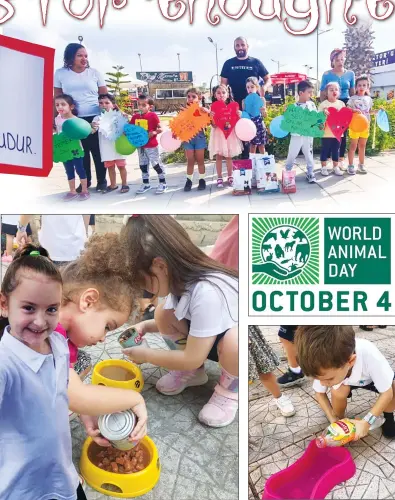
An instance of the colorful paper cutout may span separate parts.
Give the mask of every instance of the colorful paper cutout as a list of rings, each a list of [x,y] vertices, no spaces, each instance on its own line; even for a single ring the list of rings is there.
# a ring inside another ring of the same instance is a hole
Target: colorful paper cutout
[[[99,126],[99,132],[106,138],[111,141],[116,141],[123,133],[124,127],[128,122],[127,118],[124,117],[120,111],[116,110],[109,110],[111,111],[106,111],[100,115]]]
[[[130,124],[126,124],[124,128],[124,132],[128,140],[133,146],[138,147],[142,147],[148,143],[149,140],[148,131],[139,126]]]
[[[79,140],[73,139],[68,138],[65,134],[62,133],[58,134],[53,134],[53,160],[55,163],[64,162],[71,160],[75,158],[80,158],[84,157],[84,152],[82,148],[81,144]]]
[[[324,133],[324,126],[326,121],[326,117],[325,113],[307,109],[294,105],[290,105],[284,113],[284,119],[281,123],[281,129],[296,134],[309,137],[323,137]]]
[[[170,121],[169,126],[174,136],[185,142],[189,141],[194,137],[202,130],[209,125],[211,120],[209,114],[201,110],[199,103],[192,103],[180,112],[175,118]]]
[[[388,116],[385,110],[381,109],[378,111],[377,118],[377,125],[381,130],[385,132],[389,132],[390,128]]]
[[[214,119],[213,117],[214,124],[222,130],[226,138],[230,135],[236,124],[239,119],[238,110],[239,112],[239,106],[237,102],[232,102],[227,105],[224,101],[215,101],[211,106],[211,110],[214,115]]]
[[[264,103],[261,97],[256,93],[251,93],[246,96],[244,103],[245,109],[245,111],[252,117],[257,117],[261,115],[261,108],[263,107]]]
[[[339,110],[333,107],[328,108],[329,115],[327,116],[326,125],[330,130],[338,141],[340,142],[342,136],[349,126],[353,116],[353,111],[349,108],[345,107]]]

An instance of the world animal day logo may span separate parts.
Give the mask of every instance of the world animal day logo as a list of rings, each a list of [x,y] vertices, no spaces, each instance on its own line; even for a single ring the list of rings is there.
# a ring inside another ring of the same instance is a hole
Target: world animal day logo
[[[335,216],[267,217],[260,215],[250,215],[249,224],[250,257],[249,264],[250,271],[249,288],[249,312],[251,316],[276,314],[287,315],[325,314],[330,315],[395,315],[395,308],[391,303],[393,281],[391,263],[392,226],[393,220],[391,216],[351,216],[343,217]]]

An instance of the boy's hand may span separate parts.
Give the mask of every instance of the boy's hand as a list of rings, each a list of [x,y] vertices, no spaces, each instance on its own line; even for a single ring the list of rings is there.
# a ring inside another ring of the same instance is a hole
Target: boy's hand
[[[328,109],[324,109],[323,111],[326,116],[329,116],[330,114],[329,110]]]
[[[133,328],[136,330],[140,337],[142,337],[147,333],[145,329],[145,326],[146,322],[144,321],[142,321],[138,323],[134,325],[133,324],[131,328]]]
[[[149,362],[149,354],[150,348],[148,347],[141,346],[137,346],[135,347],[127,348],[122,350],[123,354],[127,356],[132,361],[137,364],[141,364]]]
[[[148,137],[151,138],[157,135],[157,132],[156,131],[152,131],[148,133]]]
[[[86,432],[98,445],[104,447],[108,447],[112,445],[108,440],[101,436],[100,431],[98,427],[98,417],[96,417],[85,415],[80,415],[81,420],[84,425]]]
[[[354,439],[355,441],[361,439],[369,434],[370,424],[366,421],[364,420],[360,420],[352,419],[351,422],[355,425],[356,429],[356,434]]]
[[[97,122],[93,122],[92,121],[91,126],[94,131],[97,131],[99,128],[99,123]]]
[[[129,439],[131,441],[138,441],[142,439],[147,433],[147,419],[148,419],[146,406],[143,398],[142,401],[131,408],[133,412],[137,418],[137,423]]]

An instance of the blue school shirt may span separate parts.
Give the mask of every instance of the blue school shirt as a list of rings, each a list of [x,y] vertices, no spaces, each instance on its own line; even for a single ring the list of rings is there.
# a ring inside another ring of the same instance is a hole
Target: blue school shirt
[[[72,462],[72,447],[69,420],[67,388],[68,384],[69,352],[66,340],[59,334],[54,332],[49,337],[53,354],[45,355],[36,352],[12,336],[7,326],[0,344],[0,500],[75,500],[79,481],[78,475]]]
[[[350,89],[355,88],[355,75],[353,71],[347,70],[341,77],[333,73],[333,71],[328,71],[323,74],[322,79],[320,91],[324,91],[327,84],[333,82],[337,82],[340,87],[340,99],[346,99],[350,98]]]

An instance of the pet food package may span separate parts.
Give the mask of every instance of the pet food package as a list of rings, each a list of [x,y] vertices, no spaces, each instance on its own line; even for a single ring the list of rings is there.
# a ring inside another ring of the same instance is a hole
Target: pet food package
[[[280,191],[279,183],[276,170],[276,165],[275,160],[273,155],[260,155],[260,157],[255,159],[256,167],[257,188],[257,192],[261,194],[274,193]]]
[[[294,170],[286,170],[285,168],[282,172],[282,189],[283,193],[288,194],[297,192],[296,191],[296,175]]]
[[[251,186],[253,189],[257,188],[256,165],[257,162],[256,161],[257,159],[262,157],[264,155],[255,153],[250,153],[249,158],[251,159],[252,163],[252,173]]]
[[[246,195],[251,194],[252,165],[252,160],[248,159],[243,160],[233,160],[233,176],[234,180],[233,191],[233,195]]]

